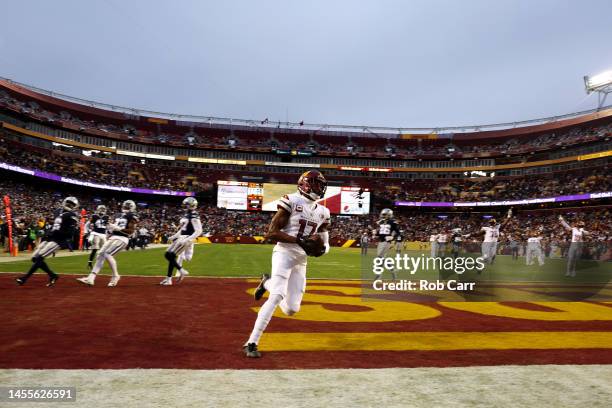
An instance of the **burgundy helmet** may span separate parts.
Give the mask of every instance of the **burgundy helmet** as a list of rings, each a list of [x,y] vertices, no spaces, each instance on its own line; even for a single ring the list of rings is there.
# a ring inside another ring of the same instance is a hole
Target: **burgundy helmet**
[[[318,171],[314,170],[310,170],[302,174],[299,179],[297,184],[298,190],[300,193],[309,199],[315,201],[320,199],[324,197],[327,187],[327,181],[323,175]]]

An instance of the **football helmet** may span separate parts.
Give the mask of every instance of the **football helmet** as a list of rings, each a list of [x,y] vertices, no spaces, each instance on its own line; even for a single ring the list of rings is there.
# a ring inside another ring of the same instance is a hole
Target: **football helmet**
[[[96,213],[99,215],[105,215],[107,212],[107,207],[104,205],[98,205],[96,209]]]
[[[123,213],[134,212],[136,209],[136,205],[134,201],[132,200],[125,200],[122,205],[122,211]]]
[[[307,198],[313,201],[319,200],[325,196],[326,191],[328,183],[324,176],[318,171],[314,170],[310,170],[302,174],[298,180],[297,186],[300,193]]]
[[[74,197],[72,196],[68,196],[70,197],[67,197],[63,200],[62,205],[63,209],[69,211],[73,211],[77,209],[79,205],[79,204],[78,200]]]
[[[198,205],[198,201],[193,197],[186,197],[182,202],[182,206],[186,209],[190,210],[194,210],[196,209]]]
[[[392,219],[393,217],[393,212],[392,210],[388,208],[385,208],[381,211],[380,216],[383,219]]]

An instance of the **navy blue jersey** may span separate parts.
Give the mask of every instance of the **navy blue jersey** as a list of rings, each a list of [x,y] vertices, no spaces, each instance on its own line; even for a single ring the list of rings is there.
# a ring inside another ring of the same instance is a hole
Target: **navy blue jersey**
[[[180,234],[184,236],[190,236],[195,232],[195,228],[193,224],[193,220],[199,220],[199,215],[197,211],[187,210],[183,216],[180,221]]]
[[[131,223],[137,223],[138,219],[137,215],[131,212],[123,214],[115,220],[115,224],[122,230],[117,230],[112,232],[112,235],[119,236],[127,237],[131,237],[134,231],[133,228],[129,228]]]
[[[399,227],[397,223],[392,219],[382,219],[378,221],[378,225],[376,233],[380,241],[384,241],[389,236],[399,236]]]
[[[78,218],[75,212],[71,211],[59,211],[56,216],[48,233],[48,238],[53,241],[60,243],[73,239],[74,236],[77,230]]]
[[[100,233],[101,234],[105,234],[107,229],[107,227],[109,220],[109,216],[107,215],[103,215],[101,216],[97,214],[93,214],[91,218],[90,223],[90,227],[92,232]]]

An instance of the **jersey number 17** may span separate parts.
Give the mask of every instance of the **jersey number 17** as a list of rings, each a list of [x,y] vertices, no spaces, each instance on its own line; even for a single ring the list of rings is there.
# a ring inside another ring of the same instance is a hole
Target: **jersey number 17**
[[[303,219],[299,220],[300,227],[296,238],[300,238],[304,236],[309,236],[313,234],[316,231],[317,227],[317,223]],[[307,226],[311,230],[307,233],[305,233]]]

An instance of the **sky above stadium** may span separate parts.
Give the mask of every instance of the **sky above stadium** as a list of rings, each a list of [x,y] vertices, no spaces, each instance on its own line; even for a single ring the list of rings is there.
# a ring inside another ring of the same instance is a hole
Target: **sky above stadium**
[[[0,27],[0,76],[69,95],[117,105],[167,112],[262,120],[295,122],[413,127],[433,127],[507,122],[557,115],[596,107],[597,96],[585,94],[582,76],[612,69],[612,0],[475,1],[410,0],[208,1],[96,0],[6,1],[2,6],[3,21]]]

